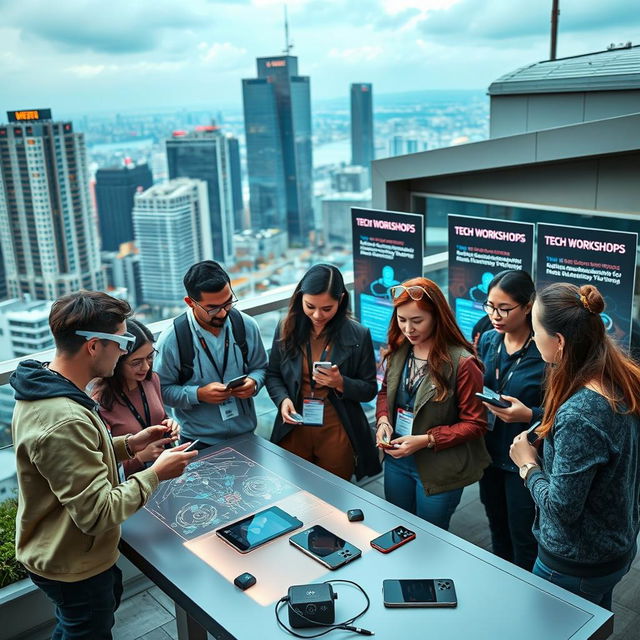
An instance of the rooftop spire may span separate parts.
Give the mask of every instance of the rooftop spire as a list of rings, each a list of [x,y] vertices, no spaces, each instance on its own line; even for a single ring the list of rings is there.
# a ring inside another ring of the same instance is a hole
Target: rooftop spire
[[[285,38],[285,48],[283,53],[288,56],[290,52],[294,45],[289,40],[289,32],[288,17],[287,6],[285,3],[284,8],[284,16]]]

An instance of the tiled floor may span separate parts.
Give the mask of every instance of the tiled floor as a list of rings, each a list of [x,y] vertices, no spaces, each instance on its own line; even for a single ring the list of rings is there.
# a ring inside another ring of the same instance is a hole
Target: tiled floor
[[[124,600],[117,614],[117,620],[114,635],[114,640],[162,640],[177,639],[177,633],[173,603],[158,587],[152,587]],[[637,640],[640,636],[640,553],[630,572],[618,586],[614,594],[615,629],[612,638],[616,640]],[[485,549],[490,549],[490,538],[484,510],[478,496],[478,486],[474,485],[465,489],[461,503],[452,520],[451,532]],[[378,479],[363,487],[383,498],[382,480]],[[425,637],[420,632],[419,638]],[[470,634],[469,640],[474,640]]]

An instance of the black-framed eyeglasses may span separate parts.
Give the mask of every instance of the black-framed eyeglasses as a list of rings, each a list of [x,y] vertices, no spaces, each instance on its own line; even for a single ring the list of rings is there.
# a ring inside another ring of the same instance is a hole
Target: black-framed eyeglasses
[[[128,362],[127,361],[127,365],[135,369],[140,369],[143,365],[144,360],[150,366],[152,366],[154,361],[155,356],[157,355],[158,351],[154,348],[152,352],[147,356],[143,358],[137,358]]]
[[[418,285],[414,285],[407,287],[403,285],[397,285],[390,288],[389,291],[393,299],[397,299],[402,293],[406,292],[411,299],[415,301],[419,301],[424,297],[431,301],[431,297],[428,291],[423,287]]]
[[[494,307],[491,303],[485,302],[482,306],[483,310],[490,316],[496,315],[500,318],[507,318],[510,312],[515,309],[523,305],[516,305],[512,307],[508,308],[502,308]]]
[[[191,299],[193,303],[205,312],[208,316],[212,316],[216,315],[223,310],[228,313],[233,306],[239,301],[234,295],[232,299],[228,302],[222,305],[217,306],[209,308],[208,309],[199,304],[196,300]]]

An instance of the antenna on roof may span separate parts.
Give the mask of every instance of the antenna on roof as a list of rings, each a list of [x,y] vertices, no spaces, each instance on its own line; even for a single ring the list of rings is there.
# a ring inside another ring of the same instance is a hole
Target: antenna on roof
[[[551,35],[550,56],[550,60],[556,60],[557,44],[558,18],[560,14],[559,4],[559,0],[553,0],[552,4],[551,19]]]
[[[285,31],[285,48],[283,52],[285,55],[289,55],[291,50],[294,45],[289,40],[289,30],[288,19],[287,6],[285,3],[284,8],[284,15],[285,23],[284,21]]]

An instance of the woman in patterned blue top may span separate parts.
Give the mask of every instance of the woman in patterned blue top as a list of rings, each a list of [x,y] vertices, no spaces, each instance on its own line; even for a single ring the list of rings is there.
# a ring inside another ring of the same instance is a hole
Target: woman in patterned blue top
[[[553,364],[546,387],[543,420],[538,432],[543,439],[543,468],[536,459],[536,449],[529,444],[524,432],[515,437],[510,453],[537,507],[533,531],[540,547],[533,572],[606,608],[611,608],[613,588],[628,571],[636,552],[636,540],[640,527],[640,368],[606,334],[600,314],[604,309],[604,301],[596,287],[560,283],[551,285],[538,294],[532,312],[534,338],[544,361]]]

